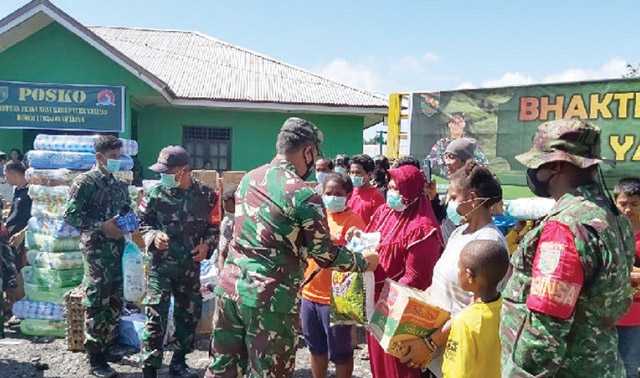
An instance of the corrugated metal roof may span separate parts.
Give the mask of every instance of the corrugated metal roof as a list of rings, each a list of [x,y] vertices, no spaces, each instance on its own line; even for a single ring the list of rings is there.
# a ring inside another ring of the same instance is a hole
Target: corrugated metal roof
[[[89,29],[126,56],[166,83],[177,98],[188,99],[238,102],[254,102],[359,107],[387,107],[387,102],[385,98],[341,84],[257,53],[235,46],[195,32],[155,30],[114,27],[90,27]]]

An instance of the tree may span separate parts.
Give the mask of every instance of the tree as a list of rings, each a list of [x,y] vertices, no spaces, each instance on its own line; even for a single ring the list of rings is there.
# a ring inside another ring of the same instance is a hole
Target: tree
[[[628,64],[626,66],[626,71],[627,72],[622,75],[623,78],[636,78],[640,77],[640,64],[636,65]]]

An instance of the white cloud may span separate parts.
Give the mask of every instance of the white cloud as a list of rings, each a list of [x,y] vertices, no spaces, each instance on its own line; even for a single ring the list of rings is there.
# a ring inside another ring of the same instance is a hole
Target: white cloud
[[[356,88],[371,91],[378,91],[381,86],[381,77],[374,69],[363,64],[352,63],[342,58],[339,58],[332,61],[318,70],[316,70],[320,75],[338,82],[347,84]]]
[[[342,58],[337,58],[324,65],[311,70],[322,76],[354,87],[376,93],[385,93],[415,89],[425,89],[423,88],[416,88],[424,78],[430,77],[431,66],[440,61],[440,57],[432,52],[427,52],[421,55],[407,55],[396,58],[384,60],[369,59],[364,61],[352,61]]]
[[[485,81],[482,85],[482,87],[503,87],[508,86],[527,85],[533,83],[533,79],[531,76],[518,72],[507,72],[498,79]]]
[[[460,83],[456,88],[455,86],[455,90],[470,89],[476,88],[475,87],[475,86],[472,82],[468,81],[467,81]]]
[[[545,83],[562,82],[579,81],[617,78],[621,78],[626,71],[627,62],[625,60],[618,58],[613,58],[595,69],[575,68],[570,68],[555,74],[547,75],[541,81]]]
[[[425,62],[432,63],[438,62],[440,59],[440,57],[436,54],[431,52],[427,52],[422,56],[422,60]]]

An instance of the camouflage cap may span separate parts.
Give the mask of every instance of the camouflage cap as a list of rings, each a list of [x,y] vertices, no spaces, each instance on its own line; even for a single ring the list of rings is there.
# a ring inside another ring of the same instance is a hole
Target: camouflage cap
[[[190,158],[188,153],[183,147],[179,146],[167,146],[160,151],[158,158],[156,163],[148,168],[157,173],[164,173],[171,169],[171,168],[184,166],[189,165]]]
[[[547,162],[565,161],[581,168],[586,168],[602,162],[600,154],[600,129],[596,126],[578,119],[565,119],[546,122],[540,125],[534,138],[531,150],[523,154],[516,156],[517,160],[528,168],[536,169]]]
[[[280,130],[280,133],[287,133],[294,134],[298,138],[320,146],[324,140],[323,132],[315,125],[311,122],[301,118],[295,117],[289,117],[283,124]]]

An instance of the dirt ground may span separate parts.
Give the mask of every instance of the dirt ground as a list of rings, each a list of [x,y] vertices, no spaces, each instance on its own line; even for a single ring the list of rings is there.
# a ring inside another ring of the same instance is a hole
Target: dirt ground
[[[84,353],[75,353],[68,351],[65,340],[61,339],[24,337],[15,329],[6,329],[6,338],[0,340],[0,377],[4,378],[53,377],[89,377],[87,367],[87,361]],[[203,376],[205,368],[209,362],[207,348],[208,342],[207,338],[200,338],[197,343],[198,349],[188,356],[188,364]],[[111,364],[122,378],[135,378],[142,377],[136,354],[130,354],[119,364]],[[371,377],[366,346],[360,346],[355,355],[354,378],[366,378]],[[309,352],[306,348],[298,349],[294,378],[304,378],[311,377]],[[168,369],[171,353],[166,351],[164,365],[158,377],[168,377]],[[330,367],[330,377],[333,377],[333,371]]]

